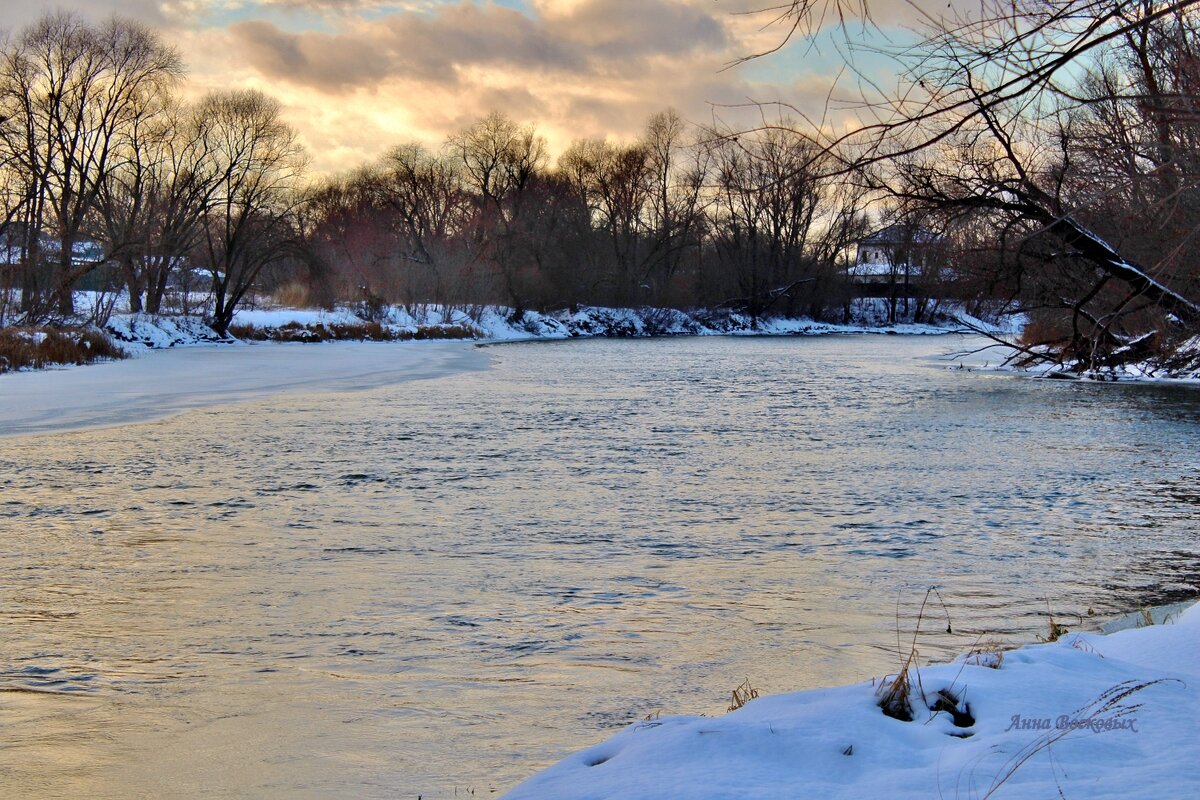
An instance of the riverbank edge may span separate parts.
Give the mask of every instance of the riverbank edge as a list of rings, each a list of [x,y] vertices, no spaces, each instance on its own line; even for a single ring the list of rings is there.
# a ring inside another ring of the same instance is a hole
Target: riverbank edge
[[[1143,609],[1112,619],[1098,633],[1058,633],[1051,619],[1046,642],[1007,648],[982,642],[949,663],[916,667],[915,654],[897,672],[866,683],[759,697],[721,717],[654,717],[632,725],[595,746],[574,753],[511,789],[502,800],[588,800],[672,797],[678,800],[708,800],[719,797],[765,798],[950,797],[1012,797],[1057,796],[1082,789],[1091,797],[1154,798],[1200,794],[1200,776],[1188,768],[1200,754],[1195,737],[1195,710],[1200,707],[1200,600],[1154,609]],[[903,684],[911,721],[888,716],[881,708],[898,684]]]
[[[874,334],[942,334],[968,331],[967,323],[1003,333],[1007,328],[976,319],[957,307],[933,313],[928,321],[889,323],[886,304],[860,301],[851,307],[847,323],[826,323],[806,317],[765,316],[757,318],[727,311],[699,310],[690,312],[654,307],[629,308],[583,307],[546,312],[526,311],[518,313],[507,307],[488,306],[469,310],[434,305],[414,306],[390,306],[367,313],[354,307],[329,310],[293,308],[240,309],[230,326],[230,335],[223,338],[196,317],[170,317],[124,314],[111,317],[104,328],[119,341],[154,348],[195,344],[214,344],[253,341],[313,342],[356,339],[380,341],[456,340],[481,342],[538,341],[589,338],[643,338],[659,336]]]
[[[805,317],[753,317],[726,311],[702,310],[687,312],[655,307],[631,308],[581,307],[550,312],[517,312],[505,307],[482,307],[468,310],[431,305],[372,309],[342,308],[330,310],[296,308],[240,309],[224,336],[194,315],[111,314],[102,325],[78,326],[73,339],[107,337],[114,346],[103,350],[82,345],[56,358],[16,358],[16,350],[29,351],[50,337],[61,338],[53,328],[2,328],[17,346],[9,359],[0,351],[3,366],[13,371],[32,368],[80,365],[167,348],[231,345],[264,342],[289,343],[320,343],[332,341],[406,342],[411,341],[460,341],[480,344],[601,338],[636,338],[692,336],[804,336],[850,334],[933,335],[968,332],[979,326],[1001,333],[1006,328],[971,317],[956,306],[932,313],[929,322],[889,322],[887,305],[876,301],[857,301],[849,310],[850,323],[840,324],[821,322]]]
[[[963,366],[975,371],[1000,373],[1042,380],[1097,384],[1138,384],[1200,386],[1200,337],[1196,337],[1180,347],[1173,357],[1174,366],[1151,361],[1132,362],[1115,367],[1079,372],[1071,371],[1057,364],[1046,363],[1022,366],[1012,362],[1006,357],[1020,352],[997,341],[982,350],[996,350],[997,363],[987,361]],[[978,359],[979,351],[964,355]]]
[[[119,315],[110,319],[105,331],[132,350],[187,346],[262,342],[319,343],[330,341],[461,341],[484,345],[581,339],[710,336],[942,335],[958,334],[988,336],[999,349],[1018,337],[1026,319],[1019,315],[983,321],[955,303],[942,303],[927,322],[889,322],[889,304],[879,299],[861,299],[851,304],[849,323],[828,323],[805,317],[752,317],[725,311],[701,310],[690,312],[651,307],[633,308],[583,307],[544,313],[528,311],[518,317],[511,308],[497,307],[466,310],[436,306],[403,307],[391,305],[372,315],[348,307],[331,311],[290,308],[239,310],[230,329],[234,336],[221,337],[198,318]],[[1068,379],[1099,383],[1200,384],[1200,341],[1200,336],[1180,349],[1172,367],[1150,362],[1133,363],[1105,371],[1078,375],[1048,366],[1018,367],[1002,354],[999,364],[979,368],[1041,379]]]

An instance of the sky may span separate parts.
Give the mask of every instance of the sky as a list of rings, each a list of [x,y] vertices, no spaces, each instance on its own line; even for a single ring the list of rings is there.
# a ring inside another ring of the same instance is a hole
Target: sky
[[[747,103],[790,103],[800,114],[820,116],[830,86],[856,33],[822,37],[816,49],[799,42],[774,55],[732,68],[731,61],[775,46],[786,31],[769,23],[771,14],[742,14],[774,3],[749,0],[68,0],[55,6],[98,21],[115,13],[144,22],[179,49],[188,68],[186,92],[195,96],[214,89],[258,88],[278,98],[308,151],[313,171],[332,174],[370,161],[394,145],[415,141],[437,148],[448,135],[495,109],[522,123],[534,123],[555,153],[582,137],[633,138],[650,116],[671,106],[692,123],[745,125],[764,113],[777,120],[777,107],[761,111]],[[27,0],[0,0],[0,21],[15,32],[50,7]],[[874,22],[885,28],[914,18],[914,9],[904,0],[872,0]]]

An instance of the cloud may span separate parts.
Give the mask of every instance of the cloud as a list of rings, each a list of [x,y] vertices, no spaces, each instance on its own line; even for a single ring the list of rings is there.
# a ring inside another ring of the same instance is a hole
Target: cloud
[[[270,21],[258,20],[235,23],[230,29],[249,63],[267,77],[334,93],[365,86],[389,78],[404,79],[416,77],[440,83],[456,83],[462,70],[475,67],[583,77],[636,70],[643,59],[665,55],[677,56],[699,51],[721,50],[726,44],[725,32],[713,14],[678,0],[644,0],[632,11],[628,0],[584,0],[565,13],[527,14],[500,5],[459,2],[443,5],[428,13],[405,11],[371,21],[352,21],[334,32],[310,31],[290,32]]]
[[[458,4],[441,9],[432,16],[408,12],[371,22],[355,21],[337,32],[287,32],[271,22],[258,20],[236,23],[229,28],[249,63],[266,77],[333,93],[370,86],[384,80],[416,78],[442,84],[456,84],[460,70],[478,64],[502,69],[567,70],[580,68],[579,58],[568,43],[551,36],[533,20],[516,11],[502,7]]]
[[[829,120],[822,117],[829,86],[859,30],[852,25],[814,50],[797,41],[783,51],[734,69],[723,69],[739,57],[770,49],[781,42],[787,27],[767,25],[772,14],[738,14],[774,5],[757,0],[60,0],[94,22],[117,12],[159,28],[165,41],[178,45],[190,69],[186,91],[192,96],[227,88],[258,88],[278,98],[311,155],[314,172],[333,172],[356,167],[399,143],[417,140],[431,147],[490,111],[498,110],[523,123],[532,121],[556,153],[582,137],[629,139],[640,133],[650,115],[672,106],[693,123],[749,127],[784,116],[807,117],[831,126],[848,124],[856,97],[852,72],[834,96],[851,98]],[[868,0],[875,25],[891,29],[919,24],[921,15],[912,0]],[[19,29],[45,12],[39,2],[27,0],[7,10],[0,24]],[[893,64],[859,59],[872,78],[897,80]],[[931,7],[946,15],[977,7],[978,0],[954,0]],[[781,106],[756,107],[753,102],[793,104],[795,113]],[[827,14],[826,28],[837,19]]]
[[[417,140],[432,146],[491,110],[499,110],[520,121],[536,123],[556,151],[582,136],[637,136],[649,115],[672,105],[701,122],[712,118],[708,102],[743,101],[751,90],[744,81],[719,71],[742,45],[731,36],[726,3],[716,6],[709,0],[509,0],[504,4],[458,0],[385,3],[386,12],[359,14],[363,8],[380,6],[373,0],[270,0],[272,8],[206,32],[195,32],[185,49],[199,85],[208,88],[226,85],[213,76],[229,71],[231,62],[248,66],[238,75],[238,85],[253,85],[279,97],[314,155],[314,168],[324,170],[348,168],[402,141]],[[311,13],[317,13],[322,24],[311,25]]]
[[[435,0],[258,0],[258,5],[265,7],[280,7],[290,9],[301,9],[310,11],[351,13],[380,10],[393,12],[404,11],[428,11],[442,4]]]
[[[248,61],[265,77],[333,93],[383,80],[398,68],[397,60],[390,53],[377,50],[367,38],[342,35],[336,38],[328,34],[313,32],[298,35],[285,32],[270,21],[252,20],[233,24],[230,29],[235,44]]]
[[[18,31],[49,12],[65,10],[75,13],[92,22],[100,22],[115,14],[136,20],[157,28],[169,27],[170,15],[164,11],[165,4],[156,0],[78,0],[72,3],[58,3],[16,2],[8,3],[0,19],[0,26],[11,31]]]
[[[647,54],[670,55],[702,50],[722,50],[727,43],[724,27],[712,12],[683,2],[645,1],[632,8],[628,0],[590,0],[573,4],[567,13],[553,15],[547,19],[546,27],[552,36],[566,40],[597,58],[636,58]]]
[[[756,0],[298,0],[160,0],[174,23],[169,39],[178,42],[191,68],[190,91],[195,94],[228,87],[259,88],[277,97],[311,153],[315,171],[334,171],[354,167],[398,143],[415,140],[436,148],[450,134],[495,109],[521,122],[534,122],[556,152],[580,137],[632,138],[640,133],[650,115],[671,106],[696,123],[756,124],[761,115],[748,101],[789,101],[806,108],[820,107],[829,82],[821,83],[827,66],[804,56],[781,55],[734,70],[722,71],[733,60],[777,39],[778,29],[762,30],[765,18],[736,16],[733,12],[762,7]],[[152,0],[94,0],[101,3],[148,2]]]

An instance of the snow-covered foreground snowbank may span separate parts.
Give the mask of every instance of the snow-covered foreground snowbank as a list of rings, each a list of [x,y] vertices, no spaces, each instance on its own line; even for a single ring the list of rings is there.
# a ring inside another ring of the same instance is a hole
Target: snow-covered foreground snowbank
[[[485,368],[489,358],[469,344],[454,342],[412,344],[353,342],[313,346],[286,344],[159,350],[134,359],[97,364],[88,368],[11,373],[0,379],[0,436],[122,424],[166,417],[185,410],[247,400],[280,393],[355,390]]]
[[[954,663],[924,668],[914,678],[913,722],[884,716],[873,683],[760,698],[723,717],[665,717],[634,724],[606,742],[568,757],[509,792],[509,800],[659,799],[770,798],[1173,798],[1200,796],[1200,605],[1194,605],[1169,623],[1104,635],[1072,634],[1052,643],[1006,652],[965,657]],[[929,711],[943,689],[974,719],[955,721],[949,711]]]

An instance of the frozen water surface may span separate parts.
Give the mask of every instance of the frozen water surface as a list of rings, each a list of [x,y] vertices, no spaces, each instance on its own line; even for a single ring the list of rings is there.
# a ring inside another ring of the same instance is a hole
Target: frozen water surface
[[[314,347],[295,344],[268,344],[190,347],[143,352],[133,359],[96,364],[87,370],[74,368],[6,374],[0,384],[0,435],[6,435],[116,425],[165,417],[192,408],[212,406],[278,394],[359,390],[483,367],[487,360],[466,343],[397,343],[337,342]]]

